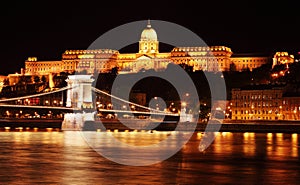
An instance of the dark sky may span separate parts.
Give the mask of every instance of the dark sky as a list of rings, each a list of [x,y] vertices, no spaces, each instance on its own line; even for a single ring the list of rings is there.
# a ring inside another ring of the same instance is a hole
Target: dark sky
[[[300,40],[298,27],[300,14],[295,3],[290,0],[286,0],[279,3],[272,1],[272,3],[262,3],[259,1],[239,1],[239,3],[230,3],[230,1],[170,1],[157,0],[141,1],[132,4],[131,1],[119,1],[107,0],[91,1],[87,0],[79,2],[67,0],[68,1],[28,0],[20,1],[14,0],[1,5],[0,17],[1,23],[0,31],[1,41],[1,51],[0,74],[14,73],[24,66],[25,59],[30,56],[36,56],[42,60],[60,60],[63,52],[68,49],[85,49],[97,38],[102,34],[116,27],[129,22],[149,19],[169,21],[183,26],[191,30],[197,34],[209,45],[224,45],[230,47],[236,53],[259,52],[267,53],[285,50],[291,52],[298,52]]]

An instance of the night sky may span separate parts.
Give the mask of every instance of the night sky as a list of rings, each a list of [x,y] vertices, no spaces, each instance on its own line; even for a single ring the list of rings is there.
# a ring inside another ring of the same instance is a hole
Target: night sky
[[[5,75],[19,71],[21,67],[24,67],[24,61],[30,56],[35,56],[42,60],[60,60],[63,52],[68,49],[85,49],[97,38],[107,31],[123,24],[135,21],[150,19],[168,21],[184,26],[197,34],[209,45],[224,45],[230,47],[234,53],[247,53],[252,52],[267,53],[271,53],[275,51],[288,51],[294,53],[298,52],[300,40],[298,27],[300,14],[295,3],[290,0],[286,0],[279,3],[273,1],[269,4],[256,1],[241,1],[237,4],[229,1],[198,1],[202,5],[197,5],[192,1],[158,1],[154,0],[150,1],[141,1],[135,4],[130,1],[91,1],[87,0],[80,2],[67,0],[62,2],[45,0],[36,1],[30,0],[18,1],[8,1],[1,5],[0,17],[1,23],[0,35],[1,39],[1,51],[0,74]]]

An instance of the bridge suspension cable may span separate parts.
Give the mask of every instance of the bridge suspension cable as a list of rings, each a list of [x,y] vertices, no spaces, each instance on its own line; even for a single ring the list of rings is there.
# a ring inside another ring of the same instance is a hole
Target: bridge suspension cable
[[[37,97],[45,95],[47,95],[55,93],[69,89],[73,88],[77,87],[76,86],[74,87],[64,87],[60,89],[53,91],[47,92],[36,94],[30,95],[19,97],[4,99],[0,100],[0,102],[4,102],[17,100],[30,98]]]
[[[6,107],[21,108],[19,107],[27,108],[31,108],[46,109],[52,109],[67,110],[80,110],[76,108],[63,107],[47,106],[30,105],[14,105],[0,104],[0,107]]]
[[[93,89],[94,91],[99,93],[104,94],[113,98],[121,101],[128,104],[134,105],[134,106],[149,110],[150,111],[160,113],[164,113],[165,115],[165,111],[162,111],[158,110],[148,107],[137,104],[126,100],[120,98],[116,96],[110,94],[104,91],[98,89],[94,87],[92,87],[92,91]]]
[[[169,113],[161,112],[163,113],[159,112],[151,112],[135,111],[119,110],[113,110],[101,109],[98,111],[103,112],[108,112],[123,113],[127,113],[131,112],[139,114],[144,114],[159,115],[164,115],[173,116],[177,116],[180,114]]]

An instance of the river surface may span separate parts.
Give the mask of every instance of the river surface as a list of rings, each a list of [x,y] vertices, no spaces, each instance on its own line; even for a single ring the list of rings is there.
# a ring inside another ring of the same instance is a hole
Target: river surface
[[[52,131],[48,132],[0,132],[0,184],[97,184],[221,184],[300,184],[299,142],[300,134],[266,133],[235,133],[225,132],[215,133],[216,139],[205,151],[199,151],[199,146],[203,133],[194,133],[188,142],[179,151],[169,158],[159,163],[145,166],[132,166],[120,164],[107,159],[98,153],[87,144],[81,133],[73,131],[65,132]],[[118,138],[122,141],[137,146],[149,145],[154,143],[158,143],[167,138],[179,134],[175,132],[121,132],[117,133],[97,132],[103,141],[99,144],[109,148],[109,135]]]

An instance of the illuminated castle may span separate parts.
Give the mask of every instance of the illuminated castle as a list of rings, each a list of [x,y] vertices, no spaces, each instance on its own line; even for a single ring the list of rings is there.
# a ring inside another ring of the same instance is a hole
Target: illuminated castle
[[[175,47],[171,52],[165,53],[159,53],[159,43],[156,31],[152,27],[149,20],[146,28],[142,31],[139,43],[139,49],[138,53],[119,53],[119,51],[110,49],[82,50],[67,50],[63,53],[61,61],[38,61],[36,57],[29,57],[25,64],[25,75],[48,75],[52,73],[67,72],[80,72],[85,71],[89,74],[96,73],[105,73],[110,72],[113,68],[117,67],[120,73],[135,73],[140,71],[152,69],[156,71],[161,71],[165,69],[169,63],[184,64],[193,67],[194,71],[198,70],[209,71],[226,71],[230,70],[241,71],[246,69],[251,71],[256,68],[273,60],[268,56],[262,56],[237,54],[233,54],[230,48],[223,46],[201,47]]]

